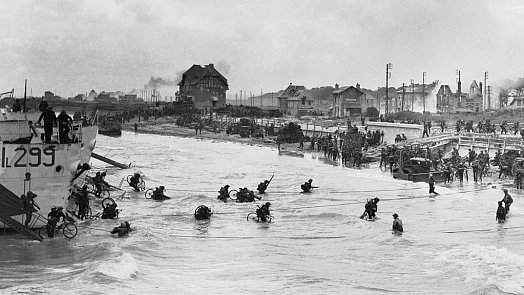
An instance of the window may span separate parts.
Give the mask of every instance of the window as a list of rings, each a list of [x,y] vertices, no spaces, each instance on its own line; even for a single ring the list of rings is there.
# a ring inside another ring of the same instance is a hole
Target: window
[[[302,99],[302,105],[305,105],[306,99],[305,97],[302,97],[301,101]]]

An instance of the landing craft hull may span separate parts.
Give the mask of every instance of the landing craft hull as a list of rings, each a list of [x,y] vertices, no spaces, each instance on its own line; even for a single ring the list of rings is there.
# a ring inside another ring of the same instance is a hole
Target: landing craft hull
[[[432,174],[436,182],[443,182],[445,179],[445,173],[446,172],[434,169],[433,165],[431,160],[424,158],[419,158],[417,157],[404,161],[404,158],[401,153],[399,167],[394,169],[393,170],[393,177],[396,179],[400,179],[418,182],[428,182],[430,174]]]
[[[399,179],[412,181],[417,182],[428,182],[429,177],[430,173],[404,173],[398,171],[398,169],[394,169],[393,172],[393,176],[395,179]],[[435,182],[441,182],[445,181],[445,174],[444,172],[434,171],[435,172],[431,172],[432,175],[433,174]]]
[[[38,213],[46,218],[52,207],[57,206],[67,207],[70,190],[76,185],[83,180],[79,179],[74,180],[75,175],[79,172],[79,166],[89,162],[93,150],[96,144],[97,126],[83,127],[79,124],[73,125],[73,132],[78,141],[73,143],[58,143],[58,130],[54,129],[52,143],[43,143],[41,135],[44,129],[38,128],[30,129],[29,118],[31,114],[11,113],[3,108],[2,112],[3,118],[0,118],[0,155],[1,159],[0,168],[0,211],[23,224],[25,220],[25,214],[21,209],[20,196],[30,190],[38,196],[34,200],[40,208],[33,216],[33,220],[39,219],[30,226],[36,228],[43,226],[46,222],[45,218],[38,219]],[[4,225],[0,221],[0,226]]]

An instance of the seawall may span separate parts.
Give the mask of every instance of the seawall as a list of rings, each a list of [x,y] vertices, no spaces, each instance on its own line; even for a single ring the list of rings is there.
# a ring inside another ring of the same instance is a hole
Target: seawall
[[[367,122],[368,131],[378,131],[376,130],[384,131],[384,141],[390,144],[395,143],[395,139],[396,135],[400,134],[400,135],[404,134],[408,140],[411,139],[421,138],[423,134],[424,125],[412,124],[395,123],[381,122]]]

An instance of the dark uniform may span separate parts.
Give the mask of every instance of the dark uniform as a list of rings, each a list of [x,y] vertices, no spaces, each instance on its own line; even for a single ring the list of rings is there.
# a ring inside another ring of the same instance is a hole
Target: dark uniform
[[[219,192],[219,196],[217,198],[224,202],[226,202],[229,197],[229,192],[228,190],[230,186],[228,185],[223,186],[225,187],[220,188]]]
[[[72,122],[72,118],[68,115],[67,114],[65,110],[62,110],[57,119],[59,131],[59,137],[60,143],[66,143],[71,141],[68,135],[71,129],[70,127],[69,127]]]
[[[307,193],[311,192],[312,188],[311,184],[313,180],[311,179],[309,179],[307,183],[306,181],[303,185],[302,183],[301,187],[302,191]]]
[[[60,206],[60,207],[56,208],[52,208],[50,213],[48,215],[48,222],[46,226],[46,230],[49,238],[55,237],[54,236],[56,226],[60,219],[61,217],[65,222],[65,215],[62,210],[64,208]]]
[[[258,187],[257,188],[257,189],[260,194],[264,194],[266,189],[267,189],[269,182],[270,181],[266,180],[263,182],[259,183]]]
[[[266,203],[256,210],[257,217],[262,221],[265,223],[270,216],[270,211],[269,207],[271,206],[271,203],[267,202]]]
[[[130,225],[128,222],[124,221],[122,221],[119,227],[116,227],[109,233],[114,234],[118,234],[118,237],[123,237],[128,235],[131,230]]]
[[[438,195],[437,191],[436,193],[435,190],[435,181],[433,175],[434,174],[430,174],[428,182],[429,184],[429,191],[430,195],[432,193],[436,195]]]
[[[506,218],[506,211],[504,207],[502,205],[502,201],[499,201],[498,204],[498,206],[496,214],[496,219],[500,224],[500,222],[504,222]]]
[[[40,123],[43,118],[44,123],[45,143],[50,143],[53,131],[53,127],[57,120],[56,116],[52,109],[52,107],[48,107],[47,110],[43,111],[38,120],[37,123]]]

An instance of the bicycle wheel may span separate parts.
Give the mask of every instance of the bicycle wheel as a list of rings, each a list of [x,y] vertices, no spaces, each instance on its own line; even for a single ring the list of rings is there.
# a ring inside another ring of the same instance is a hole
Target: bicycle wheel
[[[142,179],[141,179],[137,186],[138,187],[140,191],[144,191],[145,189],[145,181]]]
[[[105,198],[102,202],[102,206],[104,209],[108,207],[110,205],[116,204],[115,203],[115,201],[111,198]]]
[[[64,236],[70,239],[74,238],[77,234],[78,230],[76,226],[76,225],[69,223],[67,225],[66,223],[64,227],[63,228],[63,232]]]
[[[253,215],[254,215],[252,218],[253,220],[257,218],[257,216],[255,212],[252,212],[248,214],[246,218],[247,221],[249,221],[250,216]]]
[[[229,198],[232,200],[237,200],[237,195],[238,191],[236,190],[232,190],[227,194],[229,194]]]
[[[133,175],[128,175],[126,181],[127,179],[127,183],[130,184],[130,180],[132,176]]]
[[[149,189],[147,190],[146,190],[145,194],[145,198],[147,199],[151,199],[151,198],[153,194],[153,189]]]
[[[105,189],[101,191],[100,197],[105,198],[110,198],[110,192],[106,189]]]

